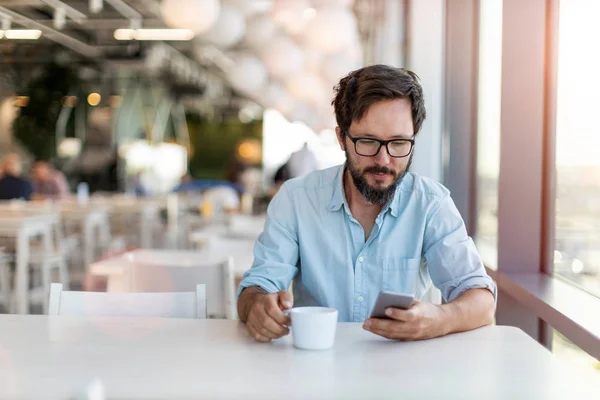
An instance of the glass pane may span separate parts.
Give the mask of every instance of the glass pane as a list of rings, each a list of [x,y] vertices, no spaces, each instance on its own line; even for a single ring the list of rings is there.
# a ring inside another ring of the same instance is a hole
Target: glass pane
[[[477,178],[477,227],[475,240],[486,267],[497,269],[498,191],[498,185],[500,154],[500,122],[501,88],[502,23],[502,0],[480,0],[480,10],[478,111]]]
[[[600,361],[591,356],[561,334],[557,331],[553,329],[552,347],[552,351],[559,360],[568,366],[573,368],[583,380],[587,380],[596,384],[600,385]],[[598,397],[594,395],[593,399],[597,399]],[[592,400],[592,396],[588,398]],[[580,399],[584,400],[588,399]]]
[[[597,50],[597,40],[600,35],[600,0],[569,0],[560,2],[556,132],[556,178],[557,182],[556,199],[554,273],[600,297],[600,126],[598,122],[598,114],[600,86],[600,54]]]

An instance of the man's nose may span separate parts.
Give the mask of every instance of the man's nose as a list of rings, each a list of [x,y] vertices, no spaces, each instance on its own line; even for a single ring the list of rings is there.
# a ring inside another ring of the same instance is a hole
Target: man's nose
[[[386,146],[381,146],[378,153],[374,156],[373,156],[377,165],[388,165],[390,162],[391,157],[389,155]]]

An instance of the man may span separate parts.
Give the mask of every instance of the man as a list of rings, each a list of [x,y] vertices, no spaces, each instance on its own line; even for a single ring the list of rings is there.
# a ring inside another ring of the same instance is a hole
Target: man
[[[31,183],[25,179],[21,177],[22,169],[21,157],[16,153],[9,153],[4,157],[0,163],[0,170],[2,170],[2,176],[0,179],[0,200],[8,200],[19,199],[30,200],[33,191]]]
[[[256,242],[254,265],[244,276],[239,289],[238,310],[250,333],[256,340],[266,342],[289,333],[288,320],[283,311],[292,307],[295,297],[297,305],[317,305],[338,308],[340,321],[364,321],[363,328],[386,338],[404,340],[426,339],[492,324],[495,305],[496,287],[486,273],[479,256],[447,189],[432,180],[407,172],[411,163],[415,138],[425,118],[423,92],[416,75],[409,71],[376,64],[356,71],[342,79],[336,87],[333,103],[338,126],[336,130],[339,143],[346,154],[345,165],[311,173],[307,176],[286,182],[270,204],[264,232]],[[439,305],[416,301],[409,310],[387,309],[388,319],[367,319],[379,292],[383,290],[413,294],[419,300],[432,283],[441,290],[445,304]],[[286,291],[294,277],[294,297]]]
[[[32,168],[32,172],[34,192],[34,198],[37,200],[51,199],[52,200],[61,200],[68,196],[69,194],[68,184],[65,177],[62,172],[55,170],[47,161],[37,161]]]

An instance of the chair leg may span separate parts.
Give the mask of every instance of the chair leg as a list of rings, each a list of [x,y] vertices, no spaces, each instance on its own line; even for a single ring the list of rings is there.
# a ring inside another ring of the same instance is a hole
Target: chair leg
[[[0,263],[0,289],[3,303],[5,308],[8,313],[11,309],[11,304],[10,275],[8,267],[5,263]]]
[[[68,271],[67,264],[64,258],[62,258],[56,263],[58,263],[59,275],[59,279],[60,283],[62,283],[65,288],[68,289],[69,287],[69,275]]]
[[[51,277],[51,272],[52,264],[48,262],[44,262],[41,266],[42,281],[42,285],[44,293],[43,300],[43,310],[44,314],[48,314],[49,300],[50,291]]]

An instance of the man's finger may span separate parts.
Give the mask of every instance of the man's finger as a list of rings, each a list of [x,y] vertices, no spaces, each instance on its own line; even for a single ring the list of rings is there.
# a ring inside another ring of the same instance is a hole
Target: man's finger
[[[287,310],[292,308],[293,306],[293,301],[294,303],[293,295],[288,291],[285,290],[278,292],[279,303],[280,303],[282,309]]]
[[[371,318],[365,321],[365,327],[370,330],[374,329],[390,331],[393,330],[392,325],[399,324],[403,324],[403,322],[392,320],[375,318]]]
[[[371,330],[372,333],[383,337],[388,339],[395,340],[406,340],[410,339],[410,335],[405,334],[403,333],[387,331],[388,330],[373,329],[375,330]]]
[[[248,322],[246,325],[251,336],[257,341],[266,343],[271,341],[271,339],[259,333],[256,329],[253,324]]]
[[[407,322],[414,321],[416,317],[415,311],[411,309],[405,310],[397,308],[390,307],[385,310],[385,315],[394,320]]]
[[[400,321],[372,318],[365,321],[364,328],[369,331],[385,337],[392,338],[405,339],[413,337],[416,331],[414,324]]]
[[[282,311],[277,303],[273,302],[274,303],[269,303],[265,305],[265,313],[279,324],[282,325],[289,325],[290,320],[288,316]]]
[[[289,334],[289,329],[282,325],[277,322],[266,313],[259,322],[259,325],[263,328],[259,331],[264,335],[266,335],[274,339]]]

